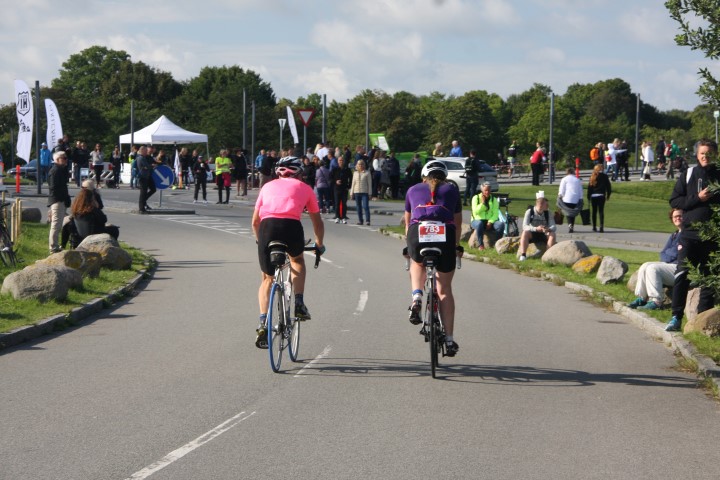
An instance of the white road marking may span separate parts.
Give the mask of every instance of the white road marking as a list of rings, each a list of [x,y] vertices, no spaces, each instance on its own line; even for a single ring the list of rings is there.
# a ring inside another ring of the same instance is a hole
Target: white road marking
[[[298,378],[310,368],[314,364],[318,362],[324,358],[328,356],[331,350],[331,346],[328,345],[323,351],[323,352],[316,357],[301,369],[293,378]]]
[[[360,316],[364,310],[368,299],[368,291],[360,291],[360,296],[356,310],[353,315],[356,316]]]
[[[125,480],[141,480],[146,478],[171,464],[229,430],[256,413],[252,412],[248,414],[244,412],[239,413],[194,440],[168,454],[160,460],[146,467],[130,476]]]

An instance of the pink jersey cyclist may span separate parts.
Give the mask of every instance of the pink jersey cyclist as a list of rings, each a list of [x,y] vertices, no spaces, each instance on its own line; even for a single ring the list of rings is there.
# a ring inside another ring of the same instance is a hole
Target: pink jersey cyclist
[[[316,213],[320,212],[316,196],[310,186],[300,180],[295,178],[279,178],[264,185],[258,197],[255,208],[258,212],[261,221],[267,218],[282,218],[300,220],[304,209],[307,208],[308,213]]]
[[[293,289],[295,293],[295,317],[299,320],[310,320],[310,314],[304,302],[304,291],[306,270],[303,255],[305,239],[301,217],[306,208],[313,226],[316,246],[320,252],[324,252],[323,240],[324,234],[324,227],[317,200],[312,189],[298,178],[302,175],[302,162],[294,157],[283,157],[274,167],[278,178],[265,184],[259,193],[252,219],[252,226],[258,245],[258,256],[262,274],[262,280],[258,293],[260,312],[260,324],[256,330],[257,336],[255,343],[258,348],[267,348],[267,338],[266,321],[269,295],[274,276],[274,268],[270,260],[269,243],[275,241],[279,241],[287,245],[287,252],[290,258]]]

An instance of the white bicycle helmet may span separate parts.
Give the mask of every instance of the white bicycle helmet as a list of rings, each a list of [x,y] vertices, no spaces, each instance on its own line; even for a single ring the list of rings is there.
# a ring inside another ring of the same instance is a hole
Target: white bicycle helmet
[[[427,177],[433,172],[437,172],[441,174],[443,179],[447,178],[448,170],[444,162],[437,160],[429,160],[423,167],[421,173],[422,177]]]
[[[296,157],[292,156],[287,156],[280,159],[277,163],[275,167],[275,173],[280,177],[293,177],[297,176],[302,173],[303,169],[302,161]]]

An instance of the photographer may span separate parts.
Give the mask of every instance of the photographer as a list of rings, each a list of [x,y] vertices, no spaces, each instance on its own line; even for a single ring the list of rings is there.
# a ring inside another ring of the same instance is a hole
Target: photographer
[[[500,214],[499,209],[500,203],[498,197],[492,196],[490,183],[484,182],[481,186],[481,192],[473,196],[471,202],[471,221],[470,226],[476,233],[476,238],[479,245],[479,250],[485,250],[483,238],[486,229],[491,229],[495,231],[496,239],[502,238],[505,225],[500,219]]]
[[[704,139],[698,142],[697,149],[698,166],[694,167],[685,174],[677,179],[670,201],[671,208],[683,210],[683,226],[679,242],[678,266],[675,275],[672,303],[672,317],[665,331],[680,331],[690,282],[688,275],[690,265],[698,267],[703,275],[709,274],[707,265],[711,254],[718,251],[718,239],[704,240],[700,238],[698,225],[710,221],[712,216],[712,205],[720,205],[720,196],[712,186],[717,187],[720,177],[716,164],[718,151],[717,142]],[[713,290],[702,285],[698,307],[698,313],[711,309],[714,305]]]

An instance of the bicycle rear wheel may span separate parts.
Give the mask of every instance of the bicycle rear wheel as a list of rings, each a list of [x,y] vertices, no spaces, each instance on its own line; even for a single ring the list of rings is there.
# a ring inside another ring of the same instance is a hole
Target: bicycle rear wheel
[[[3,228],[0,232],[0,258],[5,266],[10,267],[14,267],[16,264],[16,257],[14,252],[12,243],[10,239],[9,233]]]
[[[285,347],[285,329],[286,325],[284,299],[281,285],[274,283],[272,286],[269,299],[269,305],[267,321],[268,348],[271,367],[274,372],[279,372],[282,359],[282,353]]]
[[[436,371],[438,364],[439,351],[438,348],[438,340],[439,340],[437,323],[435,317],[436,312],[438,311],[437,298],[435,294],[434,281],[433,281],[426,304],[426,316],[425,321],[428,322],[424,325],[430,330],[430,352],[431,374],[433,378],[436,378]]]

